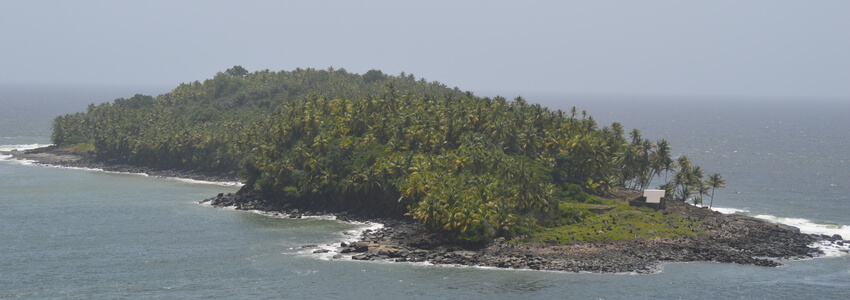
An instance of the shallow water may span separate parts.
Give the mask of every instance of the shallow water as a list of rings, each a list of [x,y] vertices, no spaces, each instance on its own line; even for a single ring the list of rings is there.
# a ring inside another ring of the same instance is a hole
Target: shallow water
[[[4,160],[0,162],[0,297],[96,299],[125,297],[140,298],[451,298],[582,298],[631,299],[680,298],[795,298],[801,295],[821,299],[843,299],[850,288],[850,256],[839,253],[829,257],[786,262],[784,267],[769,268],[713,263],[671,263],[662,265],[659,273],[648,275],[563,273],[340,260],[332,261],[299,247],[308,243],[327,247],[352,237],[343,233],[359,230],[364,226],[319,219],[289,220],[196,204],[198,200],[238,189],[233,187],[135,175],[35,166]],[[721,106],[703,102],[685,102],[674,105],[645,101],[543,98],[537,102],[585,108],[602,124],[619,119],[627,128],[639,127],[647,138],[668,138],[677,153],[684,153],[709,172],[721,172],[730,186],[716,192],[714,205],[784,222],[790,218],[811,230],[846,232],[850,219],[850,191],[846,149],[850,149],[849,125],[839,112],[850,111],[846,105],[809,103],[771,106],[735,102]],[[47,132],[33,133],[0,123],[0,145],[48,144]],[[676,118],[644,119],[639,114],[660,109]],[[41,124],[30,124],[21,128],[50,128]],[[9,111],[0,111],[0,118],[5,118]],[[53,111],[35,106],[27,109]]]

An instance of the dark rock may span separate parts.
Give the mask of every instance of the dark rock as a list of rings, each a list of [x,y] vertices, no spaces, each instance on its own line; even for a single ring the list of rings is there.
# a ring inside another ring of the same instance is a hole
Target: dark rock
[[[429,261],[436,263],[489,266],[577,272],[651,272],[658,263],[666,261],[712,261],[767,266],[779,266],[777,259],[813,257],[820,252],[807,246],[818,241],[828,240],[839,246],[849,244],[840,235],[818,236],[802,234],[797,228],[769,223],[753,218],[737,215],[726,215],[682,204],[676,201],[668,201],[664,214],[678,214],[690,220],[704,222],[708,235],[704,235],[671,239],[639,239],[617,242],[577,243],[562,239],[548,241],[553,244],[570,243],[566,246],[521,246],[509,244],[502,237],[489,244],[456,243],[436,234],[426,233],[420,224],[399,217],[389,218],[374,218],[374,212],[348,211],[326,207],[302,207],[289,203],[281,203],[279,199],[267,199],[249,192],[219,194],[201,202],[220,207],[226,206],[241,209],[255,209],[293,218],[309,215],[323,214],[327,211],[337,214],[339,221],[381,222],[386,226],[378,231],[366,230],[358,243],[339,243],[343,248],[340,253],[359,252],[351,258],[357,260],[392,259],[396,261]],[[89,153],[73,153],[53,147],[12,154],[19,159],[31,159],[42,163],[73,167],[100,168],[108,171],[146,173],[152,176],[178,177],[212,181],[239,181],[234,173],[206,174],[182,170],[161,170],[124,164],[115,161],[101,160]],[[611,233],[615,228],[610,225],[594,230],[599,234]],[[317,253],[328,253],[326,249],[316,249]],[[301,248],[316,248],[318,245],[306,245]],[[336,254],[333,258],[340,258],[342,254]],[[612,219],[611,224],[618,222]]]
[[[376,248],[380,246],[380,245],[374,243],[364,242],[360,241],[362,242],[357,242],[353,243],[354,252],[365,252]]]

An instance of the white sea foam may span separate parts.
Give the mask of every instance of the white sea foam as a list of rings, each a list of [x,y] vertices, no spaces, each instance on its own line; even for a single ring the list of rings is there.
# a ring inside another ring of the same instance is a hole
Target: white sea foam
[[[802,218],[782,217],[765,214],[754,214],[747,210],[731,208],[722,208],[714,207],[713,210],[726,214],[733,214],[735,213],[748,215],[760,219],[775,223],[796,227],[803,233],[808,234],[826,235],[828,236],[839,235],[844,239],[850,239],[850,225],[816,223],[811,220]],[[839,244],[825,241],[815,243],[811,246],[819,249],[824,252],[824,256],[829,257],[844,255],[850,253],[850,243],[845,243]]]
[[[257,214],[270,217],[277,218],[283,218],[292,219],[295,217],[289,214],[278,212],[270,212],[259,210],[246,210],[248,211]],[[307,219],[328,220],[332,221],[337,220],[337,216],[328,214],[326,215],[299,215],[299,219]],[[352,222],[353,225],[357,223]]]
[[[373,222],[345,221],[348,223],[359,227],[355,229],[339,232],[339,239],[316,247],[310,247],[302,248],[300,247],[290,248],[290,250],[296,250],[296,253],[313,257],[323,260],[334,260],[333,256],[339,254],[342,249],[341,242],[352,243],[360,240],[361,235],[367,231],[375,231],[383,228],[385,225],[381,223]],[[273,218],[293,218],[292,215],[279,212],[270,212],[259,210],[246,210],[249,212]],[[325,215],[300,215],[300,219],[313,219],[333,221],[337,221],[337,216],[329,214]],[[319,249],[325,249],[330,251],[324,253],[314,253],[312,252]],[[236,210],[235,206],[222,207],[222,208]],[[350,259],[350,255],[345,255],[343,259]],[[209,204],[209,202],[198,202],[202,204]]]
[[[31,150],[44,147],[50,146],[53,144],[20,144],[16,145],[0,145],[0,152],[23,151]]]
[[[800,229],[802,233],[810,234],[827,235],[831,236],[837,234],[841,236],[845,239],[850,239],[850,226],[837,224],[831,224],[817,223],[807,219],[802,218],[782,217],[765,214],[756,214],[744,209],[728,208],[714,207],[713,210],[726,214],[742,214],[775,223],[792,226]]]
[[[162,177],[164,178],[188,183],[199,184],[207,184],[225,186],[230,186],[239,187],[244,186],[244,184],[240,182],[227,182],[209,181],[190,179],[186,178],[168,177]]]
[[[101,172],[112,174],[133,175],[148,177],[152,177],[148,174],[144,173],[109,171],[99,168],[74,167],[68,166],[63,166],[39,163],[37,161],[22,159],[13,160],[21,165],[30,166],[34,166],[65,169],[88,171]],[[174,177],[165,177],[153,176],[161,178],[195,184],[204,184],[240,187],[244,185],[242,182],[228,182],[208,181]],[[0,146],[0,152],[19,151],[24,151],[49,146],[50,144],[33,144],[29,145],[4,145]],[[0,154],[0,160],[11,160],[12,155],[8,154]]]
[[[17,159],[13,159],[13,156],[9,155],[7,158],[3,158],[2,160],[6,160],[12,162],[22,165],[27,166],[38,166],[39,164],[35,161],[31,160]]]
[[[343,248],[341,245],[343,242],[347,244],[359,241],[361,235],[365,232],[370,230],[373,231],[378,230],[384,227],[385,224],[373,222],[358,222],[350,221],[347,223],[360,226],[357,229],[340,232],[339,240],[315,247],[299,248],[293,248],[293,250],[298,249],[297,253],[301,255],[307,255],[322,260],[333,260],[336,255],[340,253]],[[326,219],[324,214],[320,216],[302,216],[302,218],[315,218]],[[328,252],[322,253],[313,253],[314,251],[320,249],[328,250]],[[341,259],[351,260],[351,255],[343,255]],[[336,220],[335,215],[333,218],[328,220]]]
[[[99,168],[72,167],[43,164],[31,161],[21,160],[23,162],[30,165],[36,165],[40,166],[57,168],[90,171],[102,172],[111,174],[134,175],[145,177],[154,177],[194,184],[205,184],[225,186],[229,186],[240,187],[244,185],[242,182],[226,182],[210,181],[198,180],[186,178],[172,177],[152,176],[145,173],[129,172],[109,171]]]
[[[12,144],[10,145],[0,145],[0,161],[10,160],[14,157],[8,152],[17,151],[25,151],[45,147],[53,144]],[[32,161],[21,161],[19,162],[25,165],[31,165],[35,163]]]
[[[337,220],[337,216],[333,215],[302,215],[301,218],[304,219],[308,219],[325,220],[329,220],[334,221],[332,220]]]
[[[844,238],[850,238],[850,226],[835,224],[825,224],[812,222],[811,220],[800,218],[780,217],[762,214],[763,215],[752,215],[754,217],[776,223],[792,226],[799,228],[801,232],[809,234],[815,234],[828,235],[830,236],[838,234]]]
[[[744,213],[749,212],[746,210],[733,208],[713,207],[711,209],[718,212],[725,214],[729,214]]]
[[[70,166],[61,166],[57,165],[47,164],[40,163],[36,161],[20,159],[22,160],[15,160],[24,165],[37,166],[42,167],[62,169],[79,170],[83,171],[100,172],[108,173],[113,174],[132,175],[136,175],[145,177],[149,177],[149,175],[144,173],[118,172],[116,171],[107,171],[103,169],[99,168],[74,167]]]
[[[846,255],[850,252],[850,244],[846,243],[839,244],[828,241],[821,241],[813,244],[812,246],[817,248],[824,252],[823,257],[834,257]]]

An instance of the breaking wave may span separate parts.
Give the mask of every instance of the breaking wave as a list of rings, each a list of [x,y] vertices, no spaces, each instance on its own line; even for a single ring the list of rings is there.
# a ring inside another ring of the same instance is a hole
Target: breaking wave
[[[714,207],[713,210],[726,214],[741,214],[775,223],[796,227],[803,233],[832,236],[838,235],[845,239],[850,239],[850,226],[846,225],[837,224],[819,223],[808,219],[800,218],[773,216],[775,215],[761,214],[753,213],[747,210],[741,209]],[[826,256],[835,256],[850,254],[850,243],[834,243],[825,241],[816,243],[813,246],[823,251]]]
[[[0,145],[0,152],[23,151],[25,151],[40,148],[50,146],[54,144],[19,144],[17,145]]]

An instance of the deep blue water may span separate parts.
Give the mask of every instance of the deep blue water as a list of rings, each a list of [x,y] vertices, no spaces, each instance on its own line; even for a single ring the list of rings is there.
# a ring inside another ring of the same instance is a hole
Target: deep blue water
[[[578,299],[737,298],[776,299],[806,297],[821,299],[844,299],[850,291],[850,256],[842,254],[802,261],[786,261],[783,267],[769,268],[713,263],[665,263],[659,273],[649,275],[583,274],[351,261],[332,261],[299,248],[306,244],[326,245],[352,238],[350,234],[367,226],[320,219],[288,220],[200,205],[195,202],[236,187],[86,170],[41,167],[0,159],[0,298],[110,299],[115,298],[242,298],[254,299],[303,298],[493,298]],[[573,105],[586,110],[602,124],[619,121],[627,128],[639,127],[647,138],[670,140],[676,154],[685,154],[707,171],[724,174],[728,188],[716,191],[715,206],[801,226],[806,231],[850,234],[846,225],[850,223],[850,127],[848,103],[812,100],[656,99],[535,96],[526,94],[527,100],[566,110]],[[49,144],[50,120],[57,114],[83,110],[86,105],[130,96],[140,90],[132,88],[58,87],[48,90],[4,86],[0,93],[0,145]]]

